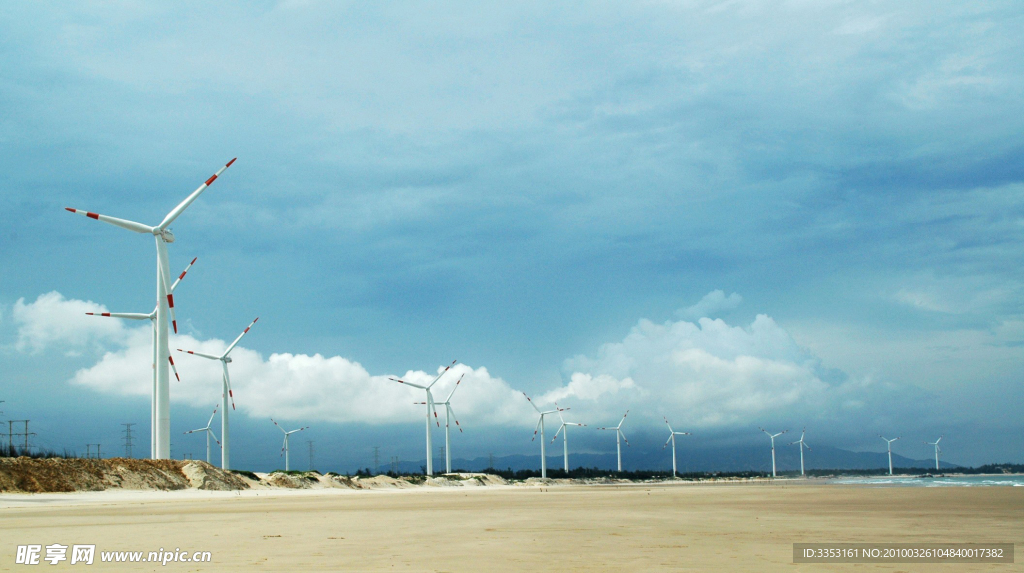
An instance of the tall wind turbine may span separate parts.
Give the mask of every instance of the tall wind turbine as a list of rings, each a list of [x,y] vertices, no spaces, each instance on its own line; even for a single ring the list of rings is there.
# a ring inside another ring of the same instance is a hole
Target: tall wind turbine
[[[923,442],[928,445],[933,445],[935,450],[935,454],[936,470],[940,470],[939,463],[939,455],[940,451],[939,443],[943,437],[941,435],[934,443]]]
[[[621,441],[625,441],[626,444],[629,445],[628,441],[622,432],[621,427],[625,420],[629,410],[628,409],[616,427],[600,427],[595,429],[600,430],[614,430],[616,433],[617,459],[617,471],[622,473],[621,450]]]
[[[168,459],[170,455],[170,429],[168,363],[170,355],[168,344],[168,313],[175,332],[177,332],[170,278],[169,263],[166,244],[176,240],[168,227],[188,206],[236,160],[235,157],[168,213],[158,225],[151,226],[131,221],[67,207],[67,211],[111,224],[134,232],[154,235],[157,254],[157,278],[156,282],[157,302],[156,327],[157,348],[156,371],[156,390],[154,398],[156,416],[154,449],[151,453],[152,459]]]
[[[464,373],[457,381],[447,398],[442,402],[436,402],[435,405],[443,405],[446,409],[445,440],[446,473],[450,474],[452,472],[451,465],[450,440],[450,423],[453,419],[461,434],[463,431],[458,421],[450,404],[450,400],[464,377]],[[416,403],[418,404],[426,404],[425,403]]]
[[[156,434],[157,416],[156,407],[157,385],[157,372],[156,363],[158,354],[157,335],[157,314],[159,306],[158,304],[151,313],[146,314],[142,313],[86,313],[87,315],[120,318],[135,320],[150,320],[152,331],[153,353],[153,363],[151,364],[153,375],[151,393],[151,452],[156,452]],[[171,286],[169,290],[172,294],[197,259],[197,256],[188,265]],[[172,358],[168,353],[168,359],[170,366],[175,373],[176,378],[180,381]]]
[[[539,416],[537,427],[535,428],[534,435],[531,441],[536,440],[538,428],[540,432],[541,442],[541,477],[546,479],[546,444],[544,432],[544,417],[547,415],[557,413],[557,409],[555,410],[541,411],[532,401],[528,395],[523,392],[524,395],[537,412]]]
[[[891,446],[892,442],[899,440],[901,436],[891,440],[888,439],[883,436],[879,435],[879,437],[887,442],[888,455],[889,469],[889,476],[893,475],[892,456]]]
[[[271,418],[272,422],[284,433],[284,438],[282,452],[285,458],[285,472],[290,471],[289,458],[289,436],[294,433],[302,431],[309,428],[308,426],[300,428],[295,430],[287,431]]]
[[[677,470],[676,457],[676,446],[675,435],[692,435],[687,432],[678,432],[674,431],[666,418],[664,418],[670,432],[670,435],[663,447],[663,450],[671,441],[672,447],[672,461],[673,477],[676,477]]]
[[[206,432],[206,462],[210,464],[210,453],[211,451],[210,442],[211,435],[220,446],[220,442],[217,438],[212,429],[212,422],[217,412],[217,408],[216,406],[206,427],[201,428],[184,432],[185,434],[189,434],[197,432]]]
[[[431,383],[426,386],[419,385],[397,378],[389,378],[391,380],[417,388],[424,390],[426,393],[426,402],[421,403],[426,405],[426,475],[433,475],[433,467],[432,458],[434,454],[432,450],[432,445],[430,419],[432,410],[436,422],[437,414],[434,405],[435,403],[430,388],[458,361],[454,360],[451,364],[445,367]]]
[[[563,438],[563,443],[564,465],[565,471],[568,475],[569,469],[569,463],[567,443],[567,426],[578,426],[582,427],[586,424],[567,422],[565,421],[560,412],[569,410],[569,408],[558,408],[557,403],[555,405],[558,416],[561,422],[561,424],[554,437],[552,443],[557,439],[559,433],[561,433]]]
[[[788,430],[775,434],[771,434],[762,428],[760,428],[763,432],[767,434],[771,439],[772,466],[772,472],[773,478],[776,477],[776,462],[775,455],[774,438],[779,436],[789,431]]]
[[[223,367],[222,384],[222,458],[222,469],[230,469],[229,414],[228,405],[230,400],[231,409],[235,409],[228,369],[228,365],[233,360],[228,356],[242,338],[258,320],[258,316],[252,323],[243,330],[225,352],[218,356],[180,349],[178,351],[214,360],[220,361]]]
[[[790,445],[799,444],[800,448],[801,477],[805,475],[804,468],[804,448],[806,448],[809,452],[811,448],[805,444],[804,440],[805,432],[805,428],[802,431],[800,440],[791,443]]]

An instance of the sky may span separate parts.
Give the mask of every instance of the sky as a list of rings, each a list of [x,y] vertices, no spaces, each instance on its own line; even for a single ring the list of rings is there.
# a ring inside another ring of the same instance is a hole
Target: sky
[[[255,317],[261,318],[233,353],[233,457],[238,468],[280,467],[280,436],[270,417],[315,442],[317,461],[343,470],[368,465],[376,444],[383,458],[423,459],[423,395],[388,378],[429,381],[454,359],[459,363],[437,383],[442,397],[463,377],[451,404],[464,430],[452,440],[458,457],[536,453],[535,415],[522,393],[591,426],[614,425],[628,408],[628,435],[636,447],[659,447],[667,434],[664,419],[695,436],[693,448],[767,442],[757,428],[807,430],[808,441],[859,451],[885,451],[878,434],[903,436],[899,454],[926,460],[940,434],[947,460],[968,465],[1024,460],[1024,273],[1024,33],[1024,9],[1016,2],[884,2],[364,3],[292,1],[171,5],[138,2],[0,5],[0,395],[0,419],[30,419],[37,447],[82,451],[89,442],[120,452],[122,423],[138,423],[136,455],[148,453],[151,345],[148,325],[86,316],[86,312],[149,312],[155,301],[153,240],[65,212],[73,207],[153,225],[228,160],[236,161],[173,225],[172,273],[199,257],[174,295],[180,330],[170,346],[213,353],[225,348]],[[203,426],[219,399],[219,365],[181,354],[171,392],[172,454],[201,456],[202,439],[182,433]],[[576,451],[614,452],[606,432],[575,431]]]

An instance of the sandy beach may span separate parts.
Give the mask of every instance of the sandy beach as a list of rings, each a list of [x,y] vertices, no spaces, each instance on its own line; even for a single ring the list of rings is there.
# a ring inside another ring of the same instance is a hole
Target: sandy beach
[[[838,570],[923,571],[949,566],[792,564],[793,542],[1005,542],[1024,544],[1024,487],[956,488],[889,488],[790,483],[772,485],[662,485],[450,488],[380,491],[321,490],[222,492],[132,492],[120,491],[0,496],[0,571],[14,570],[17,544],[96,544],[98,550],[155,551],[161,548],[212,552],[211,563],[95,564],[93,569],[209,571],[242,570],[291,571],[805,571]],[[956,571],[1014,570],[1020,565],[958,564]],[[65,562],[53,568],[82,568]]]

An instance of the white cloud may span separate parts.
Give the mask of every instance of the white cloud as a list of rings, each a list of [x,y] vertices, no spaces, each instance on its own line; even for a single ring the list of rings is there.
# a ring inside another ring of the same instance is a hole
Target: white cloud
[[[622,341],[602,345],[594,356],[578,356],[565,362],[568,383],[535,396],[538,406],[554,403],[573,409],[573,419],[589,423],[613,422],[629,407],[637,413],[630,425],[658,425],[664,414],[682,427],[723,428],[748,426],[783,418],[844,415],[878,402],[869,398],[870,380],[827,383],[819,360],[802,347],[769,316],[758,315],[748,327],[732,326],[719,319],[702,318],[696,322],[670,321],[660,324],[641,319]],[[357,362],[338,356],[275,353],[267,357],[240,345],[233,350],[230,370],[237,409],[245,415],[295,421],[376,424],[420,421],[423,414],[423,390],[395,383],[385,374],[373,375]],[[58,293],[50,293],[29,304],[19,301],[14,308],[19,326],[19,351],[40,352],[48,345],[73,348],[87,345],[91,339],[111,347],[94,365],[79,370],[70,382],[105,393],[148,397],[151,386],[151,338],[148,326],[127,329],[119,321],[85,320],[65,324],[63,317],[78,316],[82,308],[95,308],[91,303],[65,299]],[[458,364],[434,387],[435,400],[443,401],[461,376],[463,380],[452,402],[456,414],[463,426],[531,426],[536,418],[522,394],[484,368]],[[171,401],[201,408],[219,402],[222,372],[220,362],[173,352],[182,381],[171,380]],[[171,334],[171,347],[218,355],[227,347],[226,341]],[[441,370],[433,372],[407,371],[399,377],[426,386]]]
[[[712,317],[716,314],[737,308],[742,302],[742,298],[738,293],[733,293],[726,297],[724,291],[720,290],[714,290],[705,295],[697,304],[677,311],[677,315],[682,318],[693,319],[697,319],[705,317]]]

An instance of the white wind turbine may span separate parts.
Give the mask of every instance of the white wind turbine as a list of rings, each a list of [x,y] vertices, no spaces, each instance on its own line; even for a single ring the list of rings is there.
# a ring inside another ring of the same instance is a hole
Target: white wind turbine
[[[936,470],[940,470],[939,463],[939,454],[941,451],[939,444],[943,436],[940,436],[935,442],[931,443],[925,441],[924,443],[928,445],[933,445],[935,450],[935,454]]]
[[[622,473],[621,450],[621,442],[624,441],[628,447],[628,441],[621,430],[621,427],[625,420],[629,410],[628,409],[616,427],[600,427],[595,429],[600,430],[614,430],[616,433],[617,459],[617,471]]]
[[[568,475],[569,469],[569,463],[567,443],[567,426],[578,426],[582,427],[586,424],[567,422],[565,421],[560,412],[569,410],[569,408],[558,408],[556,403],[555,405],[557,414],[561,420],[561,424],[554,437],[553,436],[552,444],[557,438],[559,433],[561,433],[563,438],[563,443],[564,465],[565,471]]]
[[[284,433],[284,438],[282,452],[285,458],[285,472],[290,471],[289,458],[289,436],[294,433],[302,431],[309,428],[308,426],[300,428],[295,430],[287,431],[271,418],[272,422]]]
[[[541,442],[541,477],[546,479],[546,444],[544,432],[544,417],[547,415],[557,413],[557,409],[555,410],[541,411],[532,401],[528,395],[523,392],[524,395],[537,412],[539,416],[537,427],[535,428],[534,435],[531,441],[536,440],[538,428],[540,432]]]
[[[458,421],[450,404],[450,400],[464,377],[464,373],[458,380],[450,393],[444,402],[435,402],[434,405],[444,405],[446,409],[445,442],[446,473],[450,474],[452,472],[451,465],[450,442],[450,423],[453,419],[461,434],[463,431]],[[416,404],[426,404],[424,402]],[[435,410],[435,418],[436,416],[436,408]]]
[[[671,434],[663,446],[663,450],[671,441],[672,447],[672,461],[673,477],[676,477],[677,470],[676,455],[676,445],[675,436],[680,435],[692,435],[687,432],[678,432],[674,431],[666,418],[664,418]]]
[[[427,401],[419,404],[426,404],[426,475],[433,475],[431,427],[430,426],[430,418],[432,410],[436,421],[437,415],[434,406],[435,403],[430,389],[457,361],[453,360],[451,364],[445,367],[431,383],[426,386],[419,385],[397,378],[389,378],[391,380],[417,388],[424,390],[426,394]]]
[[[801,477],[805,475],[804,468],[804,448],[806,448],[809,452],[811,448],[805,444],[804,440],[805,432],[805,428],[802,431],[800,440],[791,443],[790,445],[799,444],[800,448]]]
[[[189,434],[197,432],[206,432],[206,462],[210,464],[210,455],[211,451],[210,442],[210,437],[212,436],[219,446],[221,444],[214,433],[211,426],[217,411],[217,407],[216,406],[206,427],[201,428],[184,432],[185,434]]]
[[[157,385],[157,370],[156,366],[157,354],[157,315],[159,304],[148,314],[140,313],[112,313],[108,312],[96,313],[86,313],[86,315],[129,319],[134,320],[150,320],[152,330],[153,352],[153,362],[151,366],[153,373],[151,393],[151,452],[156,452],[156,428],[157,418],[156,407]],[[169,290],[172,294],[197,259],[197,256],[188,265],[171,286]],[[168,361],[176,377],[180,381],[177,371],[172,358],[168,353]]]
[[[154,459],[168,459],[170,455],[170,431],[168,361],[170,355],[168,345],[168,312],[175,332],[177,332],[173,307],[168,256],[166,244],[175,241],[169,225],[211,184],[237,159],[232,159],[205,182],[168,213],[158,225],[151,226],[131,221],[67,207],[67,211],[111,224],[134,232],[153,235],[156,243],[157,265],[156,361],[156,389],[153,408],[156,413],[154,448],[150,455]]]
[[[883,436],[879,435],[880,438],[887,442],[888,457],[889,467],[889,476],[893,475],[892,456],[891,446],[892,442],[899,440],[901,436],[891,440],[888,439]]]
[[[220,356],[211,355],[198,352],[184,350],[179,348],[178,351],[209,359],[221,361],[223,367],[222,384],[222,469],[230,469],[229,411],[228,406],[230,400],[231,409],[235,409],[233,398],[233,393],[230,383],[228,365],[233,360],[228,356],[238,343],[257,321],[259,316],[243,331]]]
[[[772,472],[773,478],[776,477],[776,462],[775,455],[774,438],[779,436],[789,431],[788,430],[775,434],[771,434],[762,428],[760,428],[763,432],[767,434],[771,439],[772,466]]]

